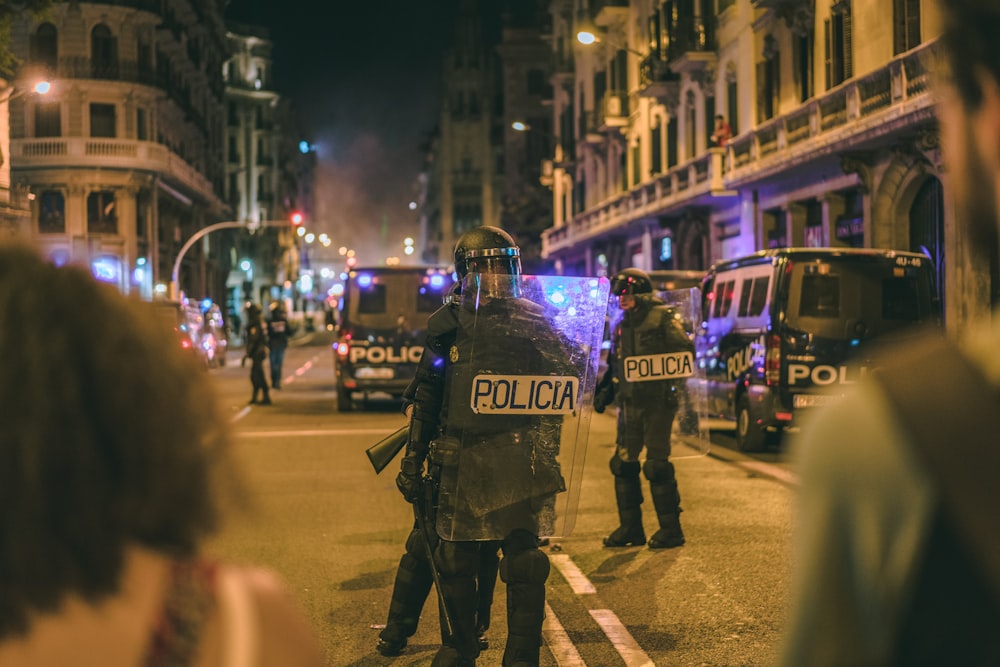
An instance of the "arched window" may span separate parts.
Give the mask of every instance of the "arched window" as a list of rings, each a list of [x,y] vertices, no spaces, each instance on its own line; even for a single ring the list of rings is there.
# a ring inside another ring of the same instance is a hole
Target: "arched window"
[[[37,65],[43,65],[49,70],[54,72],[57,68],[58,62],[58,35],[56,27],[50,23],[43,23],[37,29],[35,34],[31,36],[29,47],[29,58],[31,63]]]
[[[93,78],[102,79],[118,79],[118,57],[117,40],[105,24],[97,24],[91,32],[91,66]]]

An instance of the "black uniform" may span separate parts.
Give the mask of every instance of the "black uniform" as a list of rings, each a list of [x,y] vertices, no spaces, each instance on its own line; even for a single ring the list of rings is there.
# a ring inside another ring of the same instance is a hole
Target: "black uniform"
[[[270,368],[271,382],[274,389],[280,389],[283,369],[283,360],[288,343],[289,331],[289,323],[283,306],[279,305],[272,310],[266,327],[270,352]]]
[[[263,364],[268,355],[267,338],[262,320],[260,307],[253,303],[248,309],[248,321],[246,331],[246,338],[245,357],[249,358],[251,362],[250,378],[253,390],[252,396],[249,403],[271,404],[269,389],[263,368]],[[258,401],[258,396],[262,393],[262,398]]]
[[[552,417],[504,415],[473,415],[469,403],[471,377],[461,367],[470,360],[474,341],[477,355],[497,356],[499,367],[512,374],[529,374],[562,348],[537,305],[517,297],[514,289],[505,296],[480,294],[479,303],[441,308],[429,319],[427,340],[416,381],[409,442],[397,483],[407,500],[417,500],[424,463],[440,488],[437,521],[439,535],[443,526],[469,521],[486,528],[482,534],[497,534],[500,539],[475,541],[440,539],[434,553],[454,632],[434,658],[433,667],[473,665],[480,651],[476,633],[478,597],[477,572],[483,551],[503,551],[499,574],[507,586],[508,630],[503,665],[538,665],[549,560],[538,548],[539,521],[562,482],[553,453],[547,453],[538,420]],[[456,267],[460,274],[481,274],[484,282],[507,275],[513,285],[520,275],[517,248],[506,233],[496,228],[481,227],[464,234],[456,248]],[[469,461],[483,456],[483,469],[490,469],[491,457],[503,456],[503,473],[484,477],[464,487],[478,490],[481,494],[449,495],[456,487],[454,476],[479,467]],[[517,452],[535,452],[538,477],[531,476],[531,462]],[[549,438],[548,448],[558,450],[558,440]]]
[[[673,310],[652,294],[651,284],[642,280],[645,274],[635,269],[629,269],[612,282],[612,294],[632,294],[635,298],[635,307],[627,310],[612,332],[612,346],[608,361],[608,368],[595,393],[595,409],[600,412],[615,399],[618,403],[617,449],[609,464],[615,480],[615,490],[620,526],[604,540],[606,546],[638,546],[646,543],[641,514],[642,492],[639,476],[641,471],[647,479],[660,528],[649,541],[650,548],[667,548],[683,545],[684,538],[679,521],[680,499],[673,465],[670,461],[672,426],[684,388],[683,380],[661,380],[630,382],[626,379],[625,360],[630,357],[679,352],[693,352],[693,344]],[[620,276],[635,272],[636,281],[618,280]],[[646,449],[646,463],[640,467],[639,458],[643,445]]]
[[[382,655],[393,656],[398,655],[406,645],[408,640],[416,631],[423,607],[433,585],[433,576],[427,554],[424,535],[415,522],[413,528],[406,541],[404,553],[400,560],[397,570],[385,629],[380,632],[377,649]],[[492,549],[487,546],[480,549],[477,576],[477,587],[476,632],[481,649],[488,646],[485,635],[490,626],[491,610],[499,564],[499,545]],[[408,405],[412,404],[418,383],[429,371],[422,367],[404,393],[404,399]],[[442,623],[442,643],[450,642]],[[438,544],[436,533],[432,533],[432,551]],[[456,308],[456,304],[453,299],[443,308]],[[432,357],[428,356],[425,363],[431,362]],[[437,499],[431,499],[432,509]]]

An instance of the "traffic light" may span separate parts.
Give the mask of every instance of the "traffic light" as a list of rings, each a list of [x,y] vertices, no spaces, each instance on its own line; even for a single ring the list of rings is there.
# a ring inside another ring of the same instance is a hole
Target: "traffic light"
[[[289,218],[290,222],[293,227],[298,227],[302,225],[304,221],[304,217],[302,213],[298,210],[291,212]]]

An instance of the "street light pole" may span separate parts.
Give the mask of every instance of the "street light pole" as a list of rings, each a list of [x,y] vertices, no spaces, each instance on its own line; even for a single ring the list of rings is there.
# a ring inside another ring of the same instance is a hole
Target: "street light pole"
[[[226,221],[212,224],[199,230],[188,239],[180,250],[172,268],[170,288],[170,298],[174,300],[179,299],[179,277],[180,267],[187,251],[199,240],[211,232],[223,229],[237,228],[282,227],[288,227],[290,222],[282,220],[270,220],[257,223],[242,221]]]

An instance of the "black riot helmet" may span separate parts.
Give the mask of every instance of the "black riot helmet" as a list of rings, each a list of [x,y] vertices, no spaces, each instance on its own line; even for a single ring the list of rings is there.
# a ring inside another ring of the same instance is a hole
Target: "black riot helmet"
[[[461,279],[470,273],[491,274],[506,274],[519,277],[521,271],[518,246],[507,232],[497,227],[489,226],[481,226],[465,232],[456,243],[454,254],[455,269]]]
[[[611,280],[611,295],[615,296],[645,294],[653,292],[653,285],[647,273],[637,268],[627,268],[617,273]]]

